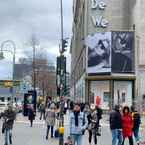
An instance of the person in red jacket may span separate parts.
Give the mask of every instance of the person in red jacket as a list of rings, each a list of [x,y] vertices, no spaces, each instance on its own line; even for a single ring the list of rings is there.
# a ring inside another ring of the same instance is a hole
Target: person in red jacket
[[[125,106],[123,109],[123,114],[122,119],[123,131],[122,129],[123,135],[123,141],[122,145],[124,145],[124,142],[127,137],[129,140],[129,144],[131,145],[135,144],[133,142],[133,120],[131,115],[130,110],[128,106]]]

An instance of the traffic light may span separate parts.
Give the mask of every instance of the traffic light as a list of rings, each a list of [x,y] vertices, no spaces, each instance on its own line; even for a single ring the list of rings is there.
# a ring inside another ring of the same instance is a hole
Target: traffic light
[[[60,53],[63,53],[67,50],[65,49],[68,45],[68,41],[65,39],[63,39],[62,42],[62,52]]]

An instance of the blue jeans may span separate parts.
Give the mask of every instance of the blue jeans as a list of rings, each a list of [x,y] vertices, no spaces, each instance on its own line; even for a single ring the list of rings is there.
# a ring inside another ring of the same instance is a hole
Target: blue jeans
[[[133,130],[135,139],[137,143],[140,139],[139,136],[139,128]]]
[[[13,130],[9,129],[6,128],[4,133],[5,137],[5,145],[8,145],[8,141],[11,145],[12,137],[12,131]]]
[[[77,145],[82,145],[82,135],[71,135],[72,140],[74,141],[74,145],[77,143]]]
[[[122,135],[122,131],[121,131],[117,129],[113,129],[115,130],[111,130],[112,134],[112,145],[122,145],[123,139]]]

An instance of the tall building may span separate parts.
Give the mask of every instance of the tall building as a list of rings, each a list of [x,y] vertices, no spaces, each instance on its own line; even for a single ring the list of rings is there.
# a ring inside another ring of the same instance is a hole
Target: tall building
[[[145,42],[144,38],[145,30],[145,18],[143,13],[145,6],[145,1],[143,0],[135,1],[137,0],[74,0],[73,7],[73,12],[74,16],[73,21],[73,33],[70,52],[71,54],[71,90],[70,90],[72,98],[77,99],[80,101],[94,103],[99,103],[104,109],[108,109],[115,104],[126,104],[131,105],[137,101],[139,105],[137,106],[142,109],[143,103],[143,99],[145,92],[144,86],[145,86]]]

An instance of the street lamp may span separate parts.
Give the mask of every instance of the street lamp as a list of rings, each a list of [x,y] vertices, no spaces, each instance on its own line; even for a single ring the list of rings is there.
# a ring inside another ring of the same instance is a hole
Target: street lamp
[[[9,40],[5,40],[7,41],[3,41],[1,44],[0,56],[0,60],[4,59],[5,57],[4,56],[4,52],[3,54],[4,50],[6,52],[10,52],[13,56],[13,68],[12,73],[13,71],[12,76],[12,82],[13,80],[12,87],[12,104],[14,100],[14,77],[15,63],[15,58],[16,50],[16,46],[14,42],[15,41]],[[13,51],[5,49],[4,48],[5,44],[11,44],[13,47]]]

